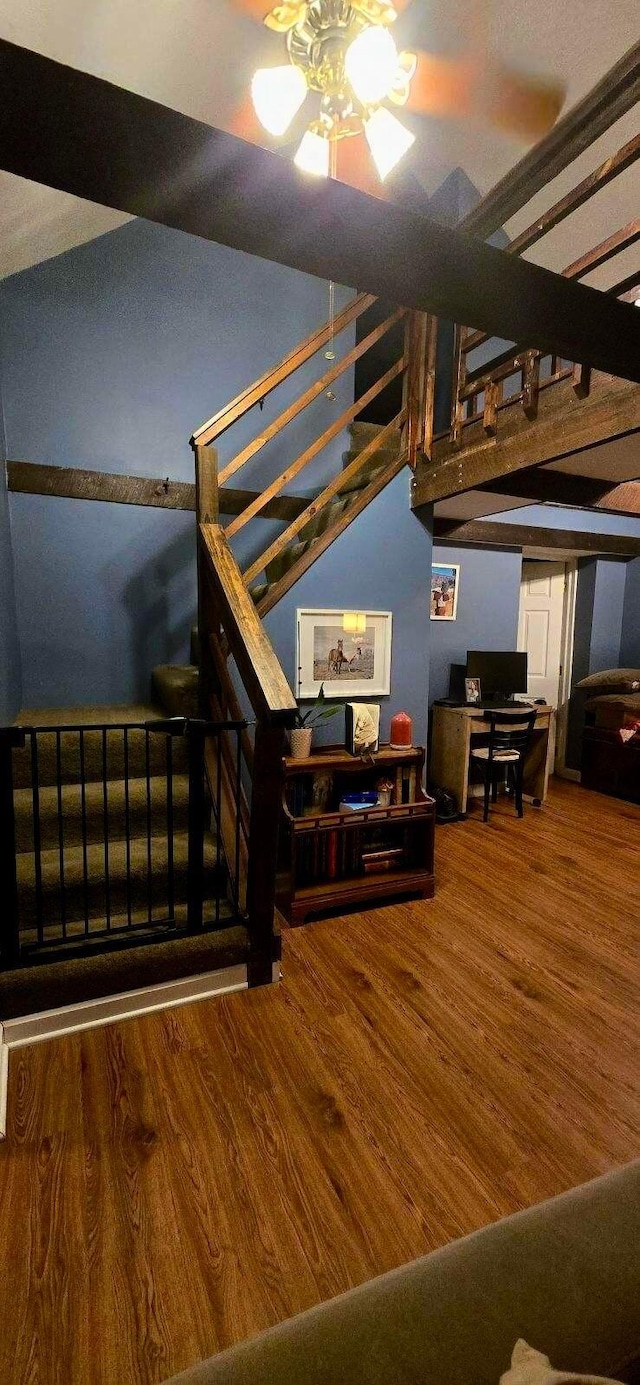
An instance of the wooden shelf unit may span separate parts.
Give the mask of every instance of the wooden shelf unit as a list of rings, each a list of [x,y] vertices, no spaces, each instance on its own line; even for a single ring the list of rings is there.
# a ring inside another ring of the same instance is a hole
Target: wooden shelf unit
[[[277,905],[290,925],[302,924],[312,913],[339,911],[341,907],[409,894],[431,897],[434,892],[434,846],[435,802],[422,791],[425,751],[421,746],[399,751],[383,745],[373,757],[354,757],[341,747],[331,746],[320,749],[304,760],[285,757],[277,895]],[[339,810],[340,796],[349,790],[373,788],[381,776],[393,781],[393,803],[356,812]],[[319,779],[324,781],[326,806],[315,811],[313,802]]]

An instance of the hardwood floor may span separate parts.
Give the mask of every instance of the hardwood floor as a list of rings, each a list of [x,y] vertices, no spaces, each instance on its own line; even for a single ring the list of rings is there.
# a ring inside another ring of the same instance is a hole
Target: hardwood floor
[[[206,1002],[18,1051],[11,1058],[8,1139],[0,1151],[0,1380],[6,1385],[116,1385],[159,1382],[198,1359],[448,1240],[626,1161],[640,1153],[637,994],[640,905],[640,809],[558,782],[542,812],[529,809],[522,823],[500,804],[485,827],[477,817],[437,833],[437,898],[312,924],[284,936],[284,981],[281,986]]]

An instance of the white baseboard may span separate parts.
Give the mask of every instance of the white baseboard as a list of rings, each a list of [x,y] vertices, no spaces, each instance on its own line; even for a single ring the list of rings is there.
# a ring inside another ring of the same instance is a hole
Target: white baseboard
[[[580,783],[581,781],[581,772],[575,769],[565,767],[561,768],[556,767],[554,771],[556,776],[575,782]]]
[[[6,1021],[2,1025],[2,1042],[11,1049],[153,1012],[158,1010],[247,988],[247,968],[245,963],[226,968],[111,996],[74,1004]]]
[[[0,1023],[0,1141],[6,1137],[9,1054],[11,1050],[53,1038],[71,1034],[189,1003],[248,989],[247,967],[244,963],[226,968],[107,997],[57,1008]],[[281,978],[280,961],[275,961],[272,970],[272,983],[278,983]]]

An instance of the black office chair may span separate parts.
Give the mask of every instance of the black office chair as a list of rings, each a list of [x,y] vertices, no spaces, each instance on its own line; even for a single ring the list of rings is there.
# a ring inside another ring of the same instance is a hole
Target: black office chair
[[[510,777],[514,790],[516,810],[520,818],[524,816],[522,792],[524,766],[537,713],[533,711],[514,712],[501,710],[486,712],[490,722],[490,729],[484,745],[471,746],[471,758],[478,767],[484,780],[484,822],[489,819],[490,792],[493,803],[497,802],[498,783],[504,771],[508,784]]]

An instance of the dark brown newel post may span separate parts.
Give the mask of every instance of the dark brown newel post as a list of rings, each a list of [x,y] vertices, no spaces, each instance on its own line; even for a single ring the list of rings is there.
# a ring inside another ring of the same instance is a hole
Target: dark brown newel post
[[[194,443],[196,497],[198,581],[198,630],[200,671],[199,684],[200,714],[207,719],[211,714],[211,696],[217,686],[217,679],[214,673],[209,645],[209,635],[219,635],[220,623],[216,622],[211,593],[207,579],[201,550],[200,525],[204,523],[217,523],[219,512],[218,475],[218,457],[215,447]]]
[[[249,838],[250,842],[247,887],[247,910],[250,934],[248,974],[249,986],[265,984],[271,981],[273,962],[276,958],[274,925],[277,853],[281,804],[282,760],[285,749],[285,730],[283,726],[258,724],[255,735],[254,766]]]

